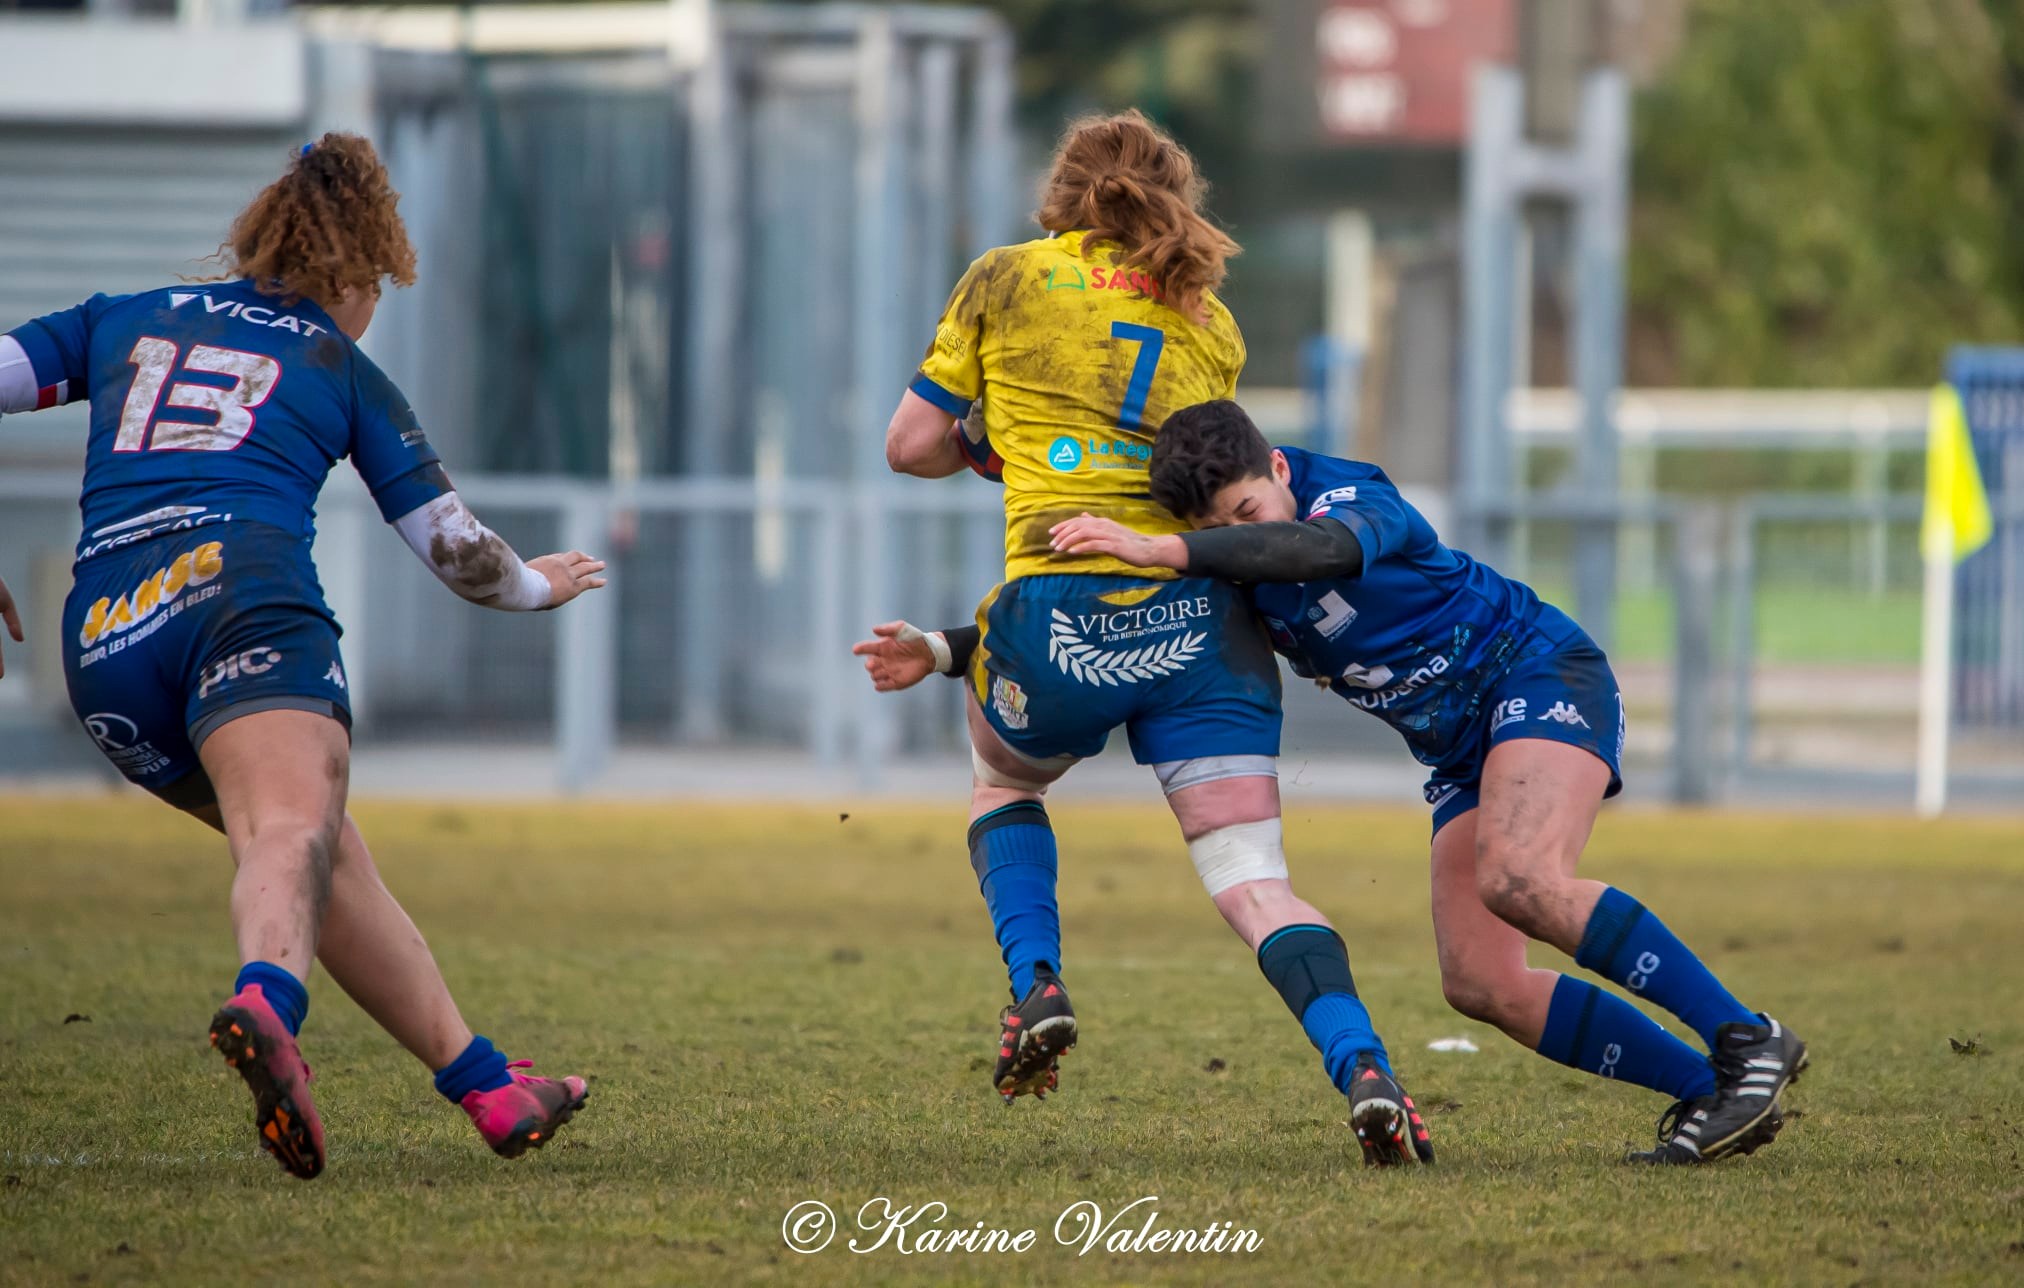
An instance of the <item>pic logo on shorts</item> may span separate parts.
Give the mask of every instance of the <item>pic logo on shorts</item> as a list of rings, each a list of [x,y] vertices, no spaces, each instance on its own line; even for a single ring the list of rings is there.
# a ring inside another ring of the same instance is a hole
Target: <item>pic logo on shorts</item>
[[[90,607],[79,636],[80,646],[89,649],[107,637],[128,631],[144,623],[169,606],[188,589],[204,586],[214,580],[223,569],[222,542],[209,542],[183,554],[136,585],[132,591],[116,600],[101,598]],[[193,595],[188,602],[196,602],[198,597]],[[216,593],[216,587],[202,597]]]
[[[206,698],[213,689],[246,676],[254,676],[266,673],[281,661],[283,654],[269,647],[257,647],[212,663],[200,684],[198,698]]]

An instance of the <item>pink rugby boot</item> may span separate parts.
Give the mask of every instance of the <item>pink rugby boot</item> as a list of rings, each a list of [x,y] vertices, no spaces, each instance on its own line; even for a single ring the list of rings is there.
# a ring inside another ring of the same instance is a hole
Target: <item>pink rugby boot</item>
[[[513,1071],[531,1066],[533,1061],[523,1060],[508,1064],[510,1082],[502,1088],[467,1093],[460,1103],[485,1141],[502,1158],[517,1158],[530,1147],[540,1147],[585,1104],[588,1086],[582,1077],[568,1076],[558,1081]]]
[[[296,1041],[266,998],[261,985],[248,984],[216,1013],[210,1028],[210,1042],[242,1077],[255,1100],[257,1127],[262,1148],[274,1156],[291,1175],[307,1180],[317,1177],[325,1166],[324,1133],[308,1088],[313,1076],[302,1058]]]

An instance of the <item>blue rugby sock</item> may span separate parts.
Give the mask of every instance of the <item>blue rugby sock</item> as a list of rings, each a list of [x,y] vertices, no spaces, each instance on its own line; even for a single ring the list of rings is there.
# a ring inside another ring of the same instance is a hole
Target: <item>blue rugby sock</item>
[[[1274,931],[1261,942],[1257,955],[1261,970],[1286,1003],[1322,1056],[1325,1070],[1337,1089],[1348,1092],[1358,1056],[1368,1052],[1389,1075],[1388,1053],[1374,1030],[1368,1010],[1358,997],[1342,939],[1330,927],[1314,924],[1293,924]]]
[[[1736,1000],[1700,961],[1661,921],[1634,899],[1615,888],[1606,888],[1592,914],[1574,958],[1578,964],[1677,1015],[1713,1049],[1717,1028],[1728,1022],[1760,1024],[1758,1016]]]
[[[1047,814],[1039,802],[1019,802],[988,813],[971,824],[968,838],[972,864],[993,922],[1015,998],[1023,998],[1033,985],[1035,967],[1044,963],[1058,972],[1061,966],[1059,914],[1056,900],[1057,860],[1056,843]]]
[[[1358,997],[1349,994],[1334,993],[1315,998],[1301,1017],[1302,1028],[1322,1055],[1325,1071],[1339,1091],[1348,1092],[1359,1054],[1369,1053],[1388,1076],[1392,1072],[1385,1047],[1374,1029],[1368,1010]]]
[[[254,961],[242,966],[234,985],[235,994],[250,985],[259,985],[267,1002],[275,1011],[291,1035],[298,1034],[307,1012],[309,1003],[306,989],[302,981],[286,969],[264,961]]]
[[[1628,1002],[1585,981],[1562,975],[1556,984],[1537,1051],[1540,1055],[1581,1071],[1635,1083],[1681,1099],[1695,1099],[1715,1091],[1715,1078],[1709,1061]]]
[[[495,1090],[511,1082],[506,1057],[495,1048],[488,1038],[481,1035],[475,1037],[458,1057],[435,1074],[434,1085],[439,1093],[453,1104],[460,1104],[466,1094]]]

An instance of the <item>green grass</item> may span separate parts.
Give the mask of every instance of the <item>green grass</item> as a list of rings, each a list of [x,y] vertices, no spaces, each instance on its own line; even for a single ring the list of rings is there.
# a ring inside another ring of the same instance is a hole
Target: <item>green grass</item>
[[[1427,921],[1423,817],[1416,811],[1305,811],[1288,822],[1298,884],[1345,928],[1362,988],[1432,1124],[1442,1161],[1419,1173],[1364,1172],[1312,1050],[1205,902],[1166,820],[1144,809],[1060,807],[1069,969],[1085,1033],[1057,1098],[1001,1110],[985,1081],[1003,980],[963,850],[961,807],[751,808],[363,808],[362,823],[476,1023],[511,1053],[596,1077],[590,1106],[550,1149],[511,1164],[490,1157],[412,1063],[319,975],[306,1040],[332,1145],[326,1176],[302,1185],[254,1150],[244,1092],[204,1045],[204,1027],[235,966],[224,916],[227,863],[214,837],[142,801],[1,802],[0,1283],[468,1283],[1019,1282],[1494,1283],[2016,1281],[2024,1270],[2024,822],[1889,822],[1612,812],[1586,868],[1658,907],[1747,1001],[1773,1009],[1812,1041],[1816,1067],[1786,1101],[1793,1120],[1772,1150],[1699,1170],[1640,1171],[1616,1160],[1648,1139],[1659,1097],[1552,1066],[1443,1008]],[[848,1213],[873,1196],[949,1204],[949,1226],[1037,1227],[1041,1246],[1011,1257],[786,1252],[779,1227],[791,1204],[817,1197]],[[1114,1208],[1150,1193],[1172,1226],[1232,1221],[1261,1235],[1251,1255],[1072,1254],[1049,1235],[1056,1216],[1077,1199]],[[1475,1039],[1480,1055],[1435,1055],[1425,1044],[1458,1033]],[[1948,1037],[1979,1037],[1984,1055],[1954,1055]]]
[[[1760,588],[1755,602],[1757,663],[1761,665],[1866,664],[1913,666],[1919,658],[1921,597],[1917,590],[1888,590],[1877,596],[1863,589],[1769,585]],[[1618,597],[1614,657],[1635,663],[1668,660],[1674,653],[1675,626],[1669,590],[1623,590]],[[1548,583],[1539,587],[1541,596],[1573,613],[1572,590]]]

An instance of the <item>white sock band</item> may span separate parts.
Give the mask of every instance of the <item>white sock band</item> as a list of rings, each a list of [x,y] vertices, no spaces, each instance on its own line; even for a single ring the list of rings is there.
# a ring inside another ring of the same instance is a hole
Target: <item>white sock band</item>
[[[1212,898],[1243,882],[1288,878],[1288,871],[1283,848],[1282,820],[1273,818],[1255,822],[1236,824],[1212,831],[1188,843],[1190,856],[1206,890]]]
[[[1164,791],[1169,796],[1182,789],[1225,779],[1254,776],[1276,778],[1276,757],[1261,755],[1226,755],[1156,763],[1153,767]]]

